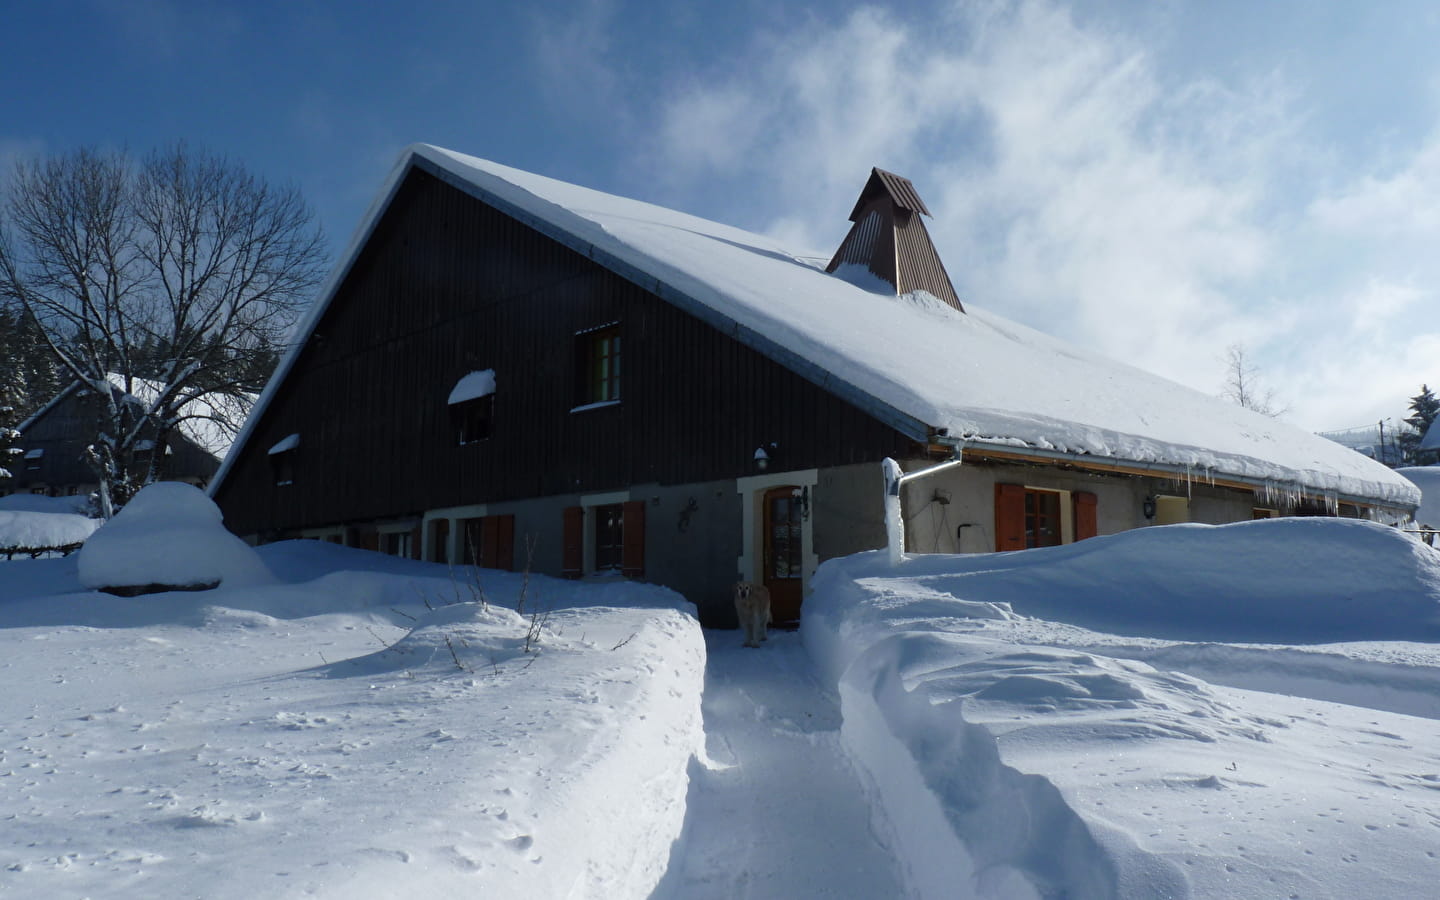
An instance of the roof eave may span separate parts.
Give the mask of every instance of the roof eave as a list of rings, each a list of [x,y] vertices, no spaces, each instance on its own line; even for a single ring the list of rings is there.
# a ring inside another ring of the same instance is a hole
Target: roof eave
[[[1247,488],[1262,494],[1284,491],[1294,491],[1308,498],[1346,503],[1368,508],[1388,509],[1410,513],[1419,507],[1408,503],[1318,488],[1295,481],[1288,482],[1210,469],[1205,475],[1198,474],[1193,466],[1157,461],[1140,461],[1055,450],[1023,445],[940,436],[934,442],[948,447],[958,456],[969,450],[977,455],[995,458],[1021,458],[1049,464],[1068,464],[1078,468],[1104,472],[1147,475],[1228,487]]]

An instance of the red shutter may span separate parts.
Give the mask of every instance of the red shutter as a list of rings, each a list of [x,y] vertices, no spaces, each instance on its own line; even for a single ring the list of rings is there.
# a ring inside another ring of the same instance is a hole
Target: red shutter
[[[996,483],[995,488],[995,534],[997,551],[1005,551],[1025,549],[1025,489],[1023,485]]]
[[[563,509],[562,552],[562,564],[561,573],[564,578],[580,578],[583,574],[584,551],[583,546],[583,521],[584,511],[582,507],[574,506]]]
[[[514,571],[514,514],[488,516],[483,519],[482,528],[482,558],[481,563],[482,567]]]
[[[444,563],[449,562],[447,550],[449,531],[449,519],[434,519],[432,529],[432,543],[430,561]]]
[[[645,501],[630,501],[623,504],[622,516],[623,532],[622,576],[630,577],[640,577],[645,574]]]
[[[497,517],[487,516],[481,519],[479,555],[479,565],[484,568],[499,568],[497,561],[497,539],[498,535],[497,522]]]
[[[1074,516],[1074,539],[1077,541],[1093,537],[1098,535],[1098,500],[1097,495],[1091,492],[1077,491],[1072,493],[1072,501]]]

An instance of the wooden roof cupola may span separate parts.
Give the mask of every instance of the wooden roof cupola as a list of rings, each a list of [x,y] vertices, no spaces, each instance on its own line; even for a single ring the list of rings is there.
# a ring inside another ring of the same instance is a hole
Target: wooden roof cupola
[[[962,312],[963,307],[920,216],[931,215],[908,179],[873,167],[872,172],[849,218],[854,224],[825,270],[832,273],[844,264],[860,265],[893,287],[898,295],[918,290],[926,291]]]

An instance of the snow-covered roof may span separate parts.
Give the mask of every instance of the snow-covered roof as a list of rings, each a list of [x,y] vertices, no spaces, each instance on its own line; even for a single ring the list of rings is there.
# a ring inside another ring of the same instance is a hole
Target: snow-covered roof
[[[223,460],[228,454],[236,435],[236,423],[244,422],[255,400],[254,395],[237,396],[222,394],[208,394],[189,401],[182,406],[180,412],[184,417],[176,427],[185,437],[218,459]],[[143,404],[152,403],[163,386],[158,382],[141,378],[131,378],[130,394]],[[126,390],[123,375],[110,373],[107,378],[117,389]]]
[[[219,460],[225,460],[239,429],[234,423],[244,423],[257,396],[249,393],[242,396],[211,394],[190,401],[183,406],[181,412],[185,417],[176,427],[186,438]],[[54,409],[63,400],[85,384],[75,380],[17,427],[23,433]],[[158,395],[161,385],[157,382],[140,378],[131,378],[131,393],[126,395],[134,402],[147,405]],[[118,391],[125,392],[124,375],[112,372],[107,374],[107,380]]]
[[[1422,467],[1405,467],[1397,469],[1397,473],[1413,483],[1421,490],[1423,498],[1419,507],[1414,513],[1415,522],[1429,528],[1440,528],[1440,464]]]
[[[1440,450],[1440,418],[1438,418],[1430,425],[1417,448],[1423,450]]]
[[[1136,463],[1209,477],[1411,507],[1420,501],[1414,486],[1377,463],[1331,441],[1068,344],[990,312],[967,299],[964,314],[923,293],[899,297],[876,293],[821,271],[813,255],[798,255],[769,238],[657,206],[595,191],[421,143],[406,150],[318,302],[300,326],[301,334],[313,329],[407,171],[417,165],[625,276],[919,440],[941,433],[956,444],[1000,446],[1114,463]],[[297,342],[259,402],[262,409],[293,363],[301,342]],[[229,460],[211,485],[216,490],[228,470]]]
[[[493,368],[480,371],[472,371],[461,378],[456,384],[448,397],[447,404],[451,405],[481,398],[496,393],[496,376]]]

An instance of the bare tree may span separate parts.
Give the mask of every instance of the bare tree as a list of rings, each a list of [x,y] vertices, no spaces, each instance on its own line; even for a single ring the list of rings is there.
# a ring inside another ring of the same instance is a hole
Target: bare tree
[[[100,399],[101,423],[88,457],[101,486],[102,513],[108,515],[141,485],[160,477],[164,452],[151,453],[144,472],[136,472],[136,450],[164,447],[172,431],[187,418],[206,417],[234,430],[236,399],[255,386],[257,363],[274,359],[275,350],[323,274],[325,243],[309,209],[294,188],[274,188],[223,157],[190,150],[183,142],[136,161],[126,154],[84,149],[65,155],[18,163],[0,211],[0,295],[18,300],[33,315],[64,374],[82,382]]]
[[[1258,368],[1254,365],[1243,344],[1232,344],[1226,349],[1226,378],[1222,396],[1238,405],[1273,418],[1279,417],[1287,411],[1287,407],[1277,405],[1275,392],[1263,384]]]

